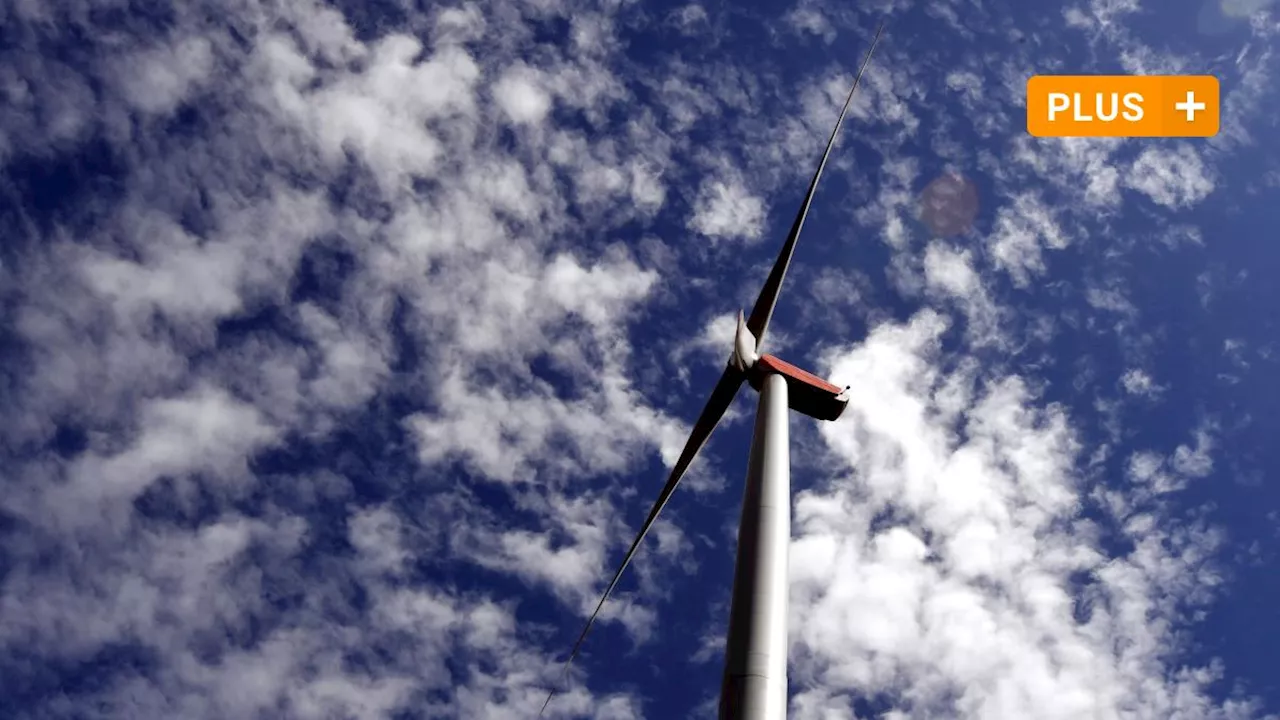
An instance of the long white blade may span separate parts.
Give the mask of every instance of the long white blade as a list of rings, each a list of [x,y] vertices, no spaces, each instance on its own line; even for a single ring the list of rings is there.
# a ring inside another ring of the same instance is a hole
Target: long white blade
[[[801,206],[783,246],[750,314],[747,327],[757,339],[757,350],[762,352],[765,334],[775,306],[799,236],[820,179],[854,94],[867,67],[884,28],[881,23],[851,88],[808,188]]]
[[[565,675],[578,653],[588,633],[607,599],[618,583],[620,578],[637,551],[640,544],[671,497],[689,466],[705,443],[732,402],[746,375],[731,365],[727,365],[693,428],[684,448],[650,512],[601,597],[600,601],[581,632],[565,664]],[[553,689],[540,711],[540,717],[554,695]]]

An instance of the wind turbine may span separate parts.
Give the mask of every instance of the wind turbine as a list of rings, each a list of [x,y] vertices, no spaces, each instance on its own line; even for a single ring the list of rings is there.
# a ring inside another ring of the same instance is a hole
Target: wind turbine
[[[834,421],[847,407],[846,391],[774,356],[759,353],[812,198],[854,94],[883,31],[882,22],[854,80],[789,233],[748,318],[739,310],[734,346],[726,366],[657,499],[578,638],[565,665],[566,674],[604,604],[692,462],[732,402],[744,381],[760,393],[742,505],[719,712],[720,720],[781,720],[787,716],[787,658],[788,550],[790,537],[789,408],[819,420]],[[541,716],[554,695],[554,689],[542,706]]]

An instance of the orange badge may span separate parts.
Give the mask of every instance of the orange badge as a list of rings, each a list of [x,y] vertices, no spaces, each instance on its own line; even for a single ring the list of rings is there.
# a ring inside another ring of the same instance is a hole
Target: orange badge
[[[1027,80],[1027,132],[1036,137],[1208,137],[1218,134],[1220,120],[1219,85],[1217,78],[1209,76],[1052,76],[1038,75]]]

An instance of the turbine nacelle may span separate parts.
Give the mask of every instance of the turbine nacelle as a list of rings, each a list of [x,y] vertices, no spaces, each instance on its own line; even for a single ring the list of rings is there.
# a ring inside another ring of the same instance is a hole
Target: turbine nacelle
[[[747,326],[743,312],[739,311],[733,351],[728,362],[730,368],[740,373],[753,388],[760,390],[765,377],[770,374],[779,374],[785,379],[789,388],[788,399],[789,407],[805,415],[819,420],[832,421],[839,418],[847,405],[849,387],[841,388],[775,356],[759,353],[757,338]]]
[[[729,363],[740,371],[745,373],[753,367],[759,358],[757,339],[746,326],[744,312],[740,310],[738,316],[734,347]]]

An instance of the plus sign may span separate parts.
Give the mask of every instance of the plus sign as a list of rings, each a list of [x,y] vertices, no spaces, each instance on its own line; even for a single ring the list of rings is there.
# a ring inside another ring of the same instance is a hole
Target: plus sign
[[[1186,118],[1188,122],[1193,122],[1195,112],[1203,110],[1207,107],[1204,103],[1195,101],[1194,92],[1188,90],[1185,102],[1175,103],[1175,109],[1186,112]]]

